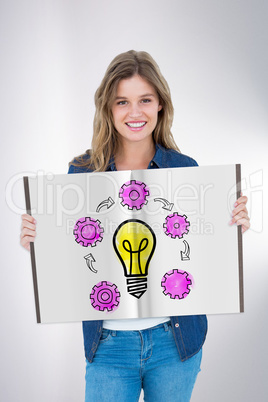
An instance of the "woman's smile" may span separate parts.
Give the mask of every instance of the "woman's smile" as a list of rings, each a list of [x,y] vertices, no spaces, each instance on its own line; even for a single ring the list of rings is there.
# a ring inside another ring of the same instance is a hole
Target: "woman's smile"
[[[132,122],[127,122],[126,125],[131,129],[129,130],[135,131],[139,131],[143,129],[146,124],[146,122],[144,121],[140,121],[134,122],[136,121],[130,121]]]

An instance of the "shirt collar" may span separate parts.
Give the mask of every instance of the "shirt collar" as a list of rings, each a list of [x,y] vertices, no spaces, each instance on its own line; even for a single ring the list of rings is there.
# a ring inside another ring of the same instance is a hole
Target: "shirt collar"
[[[161,168],[166,166],[165,159],[165,148],[159,144],[156,144],[155,146],[156,150],[155,154],[151,162],[152,164],[152,162],[159,168]]]
[[[154,156],[151,161],[149,165],[149,166],[153,166],[151,165],[154,164],[159,168],[164,167],[166,166],[165,159],[165,148],[159,144],[155,144],[155,152]],[[107,171],[115,171],[117,170],[115,164],[114,157],[112,156],[109,162],[109,164],[107,168]]]

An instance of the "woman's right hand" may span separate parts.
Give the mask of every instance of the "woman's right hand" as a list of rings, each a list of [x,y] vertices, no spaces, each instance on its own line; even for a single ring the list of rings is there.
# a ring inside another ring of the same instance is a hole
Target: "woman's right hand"
[[[30,251],[30,242],[34,242],[36,234],[36,221],[31,215],[27,214],[23,214],[22,217],[21,233],[20,238],[20,244],[26,249]]]

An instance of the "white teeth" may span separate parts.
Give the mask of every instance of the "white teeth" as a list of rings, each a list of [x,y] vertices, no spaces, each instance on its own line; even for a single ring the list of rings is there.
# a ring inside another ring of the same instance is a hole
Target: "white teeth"
[[[126,123],[127,125],[133,128],[136,128],[144,126],[146,123],[147,122],[143,122],[139,123]]]

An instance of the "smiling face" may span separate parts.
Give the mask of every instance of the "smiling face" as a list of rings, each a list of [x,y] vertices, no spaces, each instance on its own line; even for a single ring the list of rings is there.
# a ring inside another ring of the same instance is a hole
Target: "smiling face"
[[[155,90],[148,82],[138,75],[135,75],[130,78],[121,80],[118,85],[115,99],[112,106],[113,123],[117,131],[120,135],[120,141],[123,141],[125,146],[131,142],[139,142],[146,143],[152,142],[152,133],[156,126],[158,117],[158,112],[163,108],[159,103],[159,99]]]

